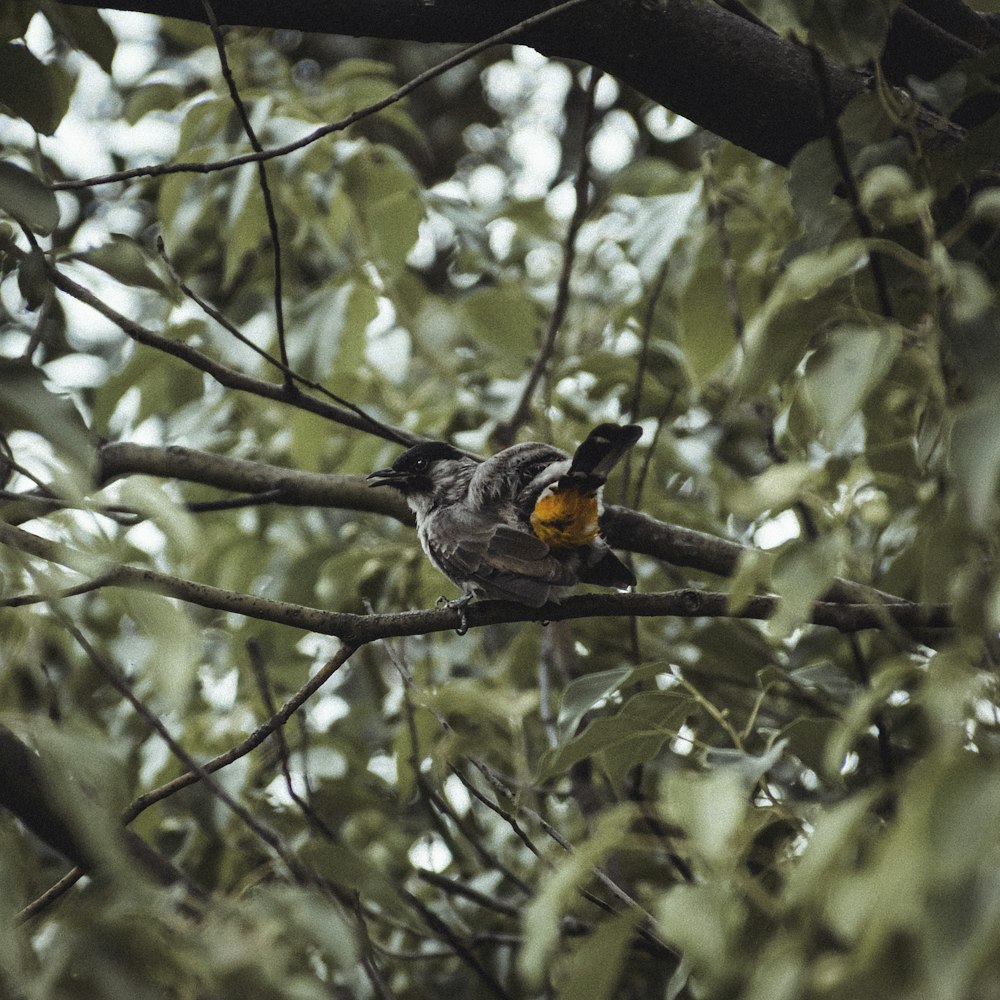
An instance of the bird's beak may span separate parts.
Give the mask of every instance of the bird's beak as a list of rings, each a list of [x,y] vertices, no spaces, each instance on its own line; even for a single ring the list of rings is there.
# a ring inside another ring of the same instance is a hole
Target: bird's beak
[[[366,478],[370,487],[388,486],[397,486],[402,480],[406,478],[405,475],[391,468],[384,469],[375,471],[369,474]]]

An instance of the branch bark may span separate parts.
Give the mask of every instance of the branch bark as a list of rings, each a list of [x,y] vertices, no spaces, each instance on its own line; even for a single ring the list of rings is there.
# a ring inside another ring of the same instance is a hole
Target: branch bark
[[[787,164],[800,147],[825,133],[816,81],[805,51],[751,20],[707,0],[672,0],[663,4],[639,0],[595,1],[526,31],[523,41],[546,55],[583,61],[612,74],[641,93],[723,137],[777,163]],[[254,0],[218,0],[214,5],[219,22],[429,42],[475,42],[551,6],[542,0],[438,0],[431,4],[418,0],[309,0],[280,4]],[[906,9],[907,43],[894,49],[902,55],[893,63],[893,76],[903,76],[928,64],[936,71],[969,48],[953,37],[945,47],[932,22]],[[65,0],[71,4],[146,12],[205,22],[201,0]],[[834,105],[840,110],[867,86],[864,75],[830,69]]]
[[[115,564],[0,522],[0,543],[41,559],[63,565],[100,579],[101,586],[146,590],[209,609],[227,611],[339,638],[353,648],[381,639],[505,623],[534,621],[541,622],[596,617],[725,617],[767,620],[773,615],[779,599],[769,596],[753,597],[738,609],[730,608],[728,595],[688,589],[652,594],[582,594],[536,609],[508,601],[477,601],[461,610],[449,608],[373,615],[333,612],[226,590],[135,566]],[[815,603],[810,621],[846,632],[883,627],[889,622],[909,631],[952,627],[951,609],[944,605],[923,606],[906,602],[867,604],[843,604],[822,601]]]

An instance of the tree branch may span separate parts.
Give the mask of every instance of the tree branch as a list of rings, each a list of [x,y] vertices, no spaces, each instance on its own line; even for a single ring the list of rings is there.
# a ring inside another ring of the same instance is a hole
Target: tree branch
[[[365,616],[319,609],[226,590],[129,565],[117,565],[0,522],[0,543],[39,558],[104,578],[104,585],[146,590],[206,608],[224,611],[338,637],[353,648],[383,638],[456,630],[466,623],[471,627],[515,622],[567,620],[594,617],[725,617],[767,620],[773,615],[779,600],[773,597],[753,597],[737,610],[730,609],[728,595],[685,589],[657,594],[581,594],[535,609],[509,601],[479,601],[460,609],[437,609]],[[888,620],[905,629],[950,628],[953,623],[948,605],[919,605],[903,602],[881,605],[816,602],[810,621],[846,632],[883,627]]]
[[[807,54],[769,30],[714,3],[692,0],[651,3],[640,0],[593,0],[581,8],[532,27],[518,39],[547,55],[584,61],[615,76],[644,95],[725,138],[777,163],[787,164],[800,147],[825,133],[819,98]],[[304,0],[279,5],[263,0],[215,0],[214,9],[221,23],[275,27],[427,42],[468,42],[481,40],[547,9],[544,0],[436,0],[433,4],[417,0]],[[206,18],[200,0],[68,0],[71,4],[147,12],[203,22]],[[837,69],[830,81],[838,111],[867,86],[864,76]],[[925,32],[914,36],[921,42],[913,59],[936,47],[924,41]],[[947,126],[927,114],[924,125],[939,131]],[[904,62],[899,72],[913,71],[911,62]]]
[[[371,489],[363,476],[313,473],[278,467],[259,462],[213,454],[179,446],[156,447],[123,442],[103,444],[99,450],[97,481],[102,485],[126,475],[142,474],[191,482],[246,494],[261,494],[279,491],[285,504],[296,506],[317,506],[380,513],[410,525],[414,523],[412,514],[401,497],[389,491]]]
[[[287,382],[279,385],[250,376],[219,362],[184,342],[172,340],[142,325],[118,312],[96,295],[66,275],[45,258],[49,278],[58,289],[94,309],[113,323],[132,340],[178,358],[210,376],[223,386],[285,403],[316,414],[339,424],[370,433],[387,440],[409,445],[419,440],[416,436],[389,426],[363,414],[302,393]],[[39,246],[32,233],[24,231],[34,247]]]
[[[596,89],[602,74],[592,69],[584,97],[584,106],[580,132],[580,145],[577,170],[574,185],[575,205],[563,242],[563,259],[557,284],[556,298],[542,343],[526,380],[522,393],[509,418],[498,425],[491,436],[498,447],[507,447],[513,444],[518,430],[528,418],[536,389],[547,369],[555,348],[556,340],[569,305],[570,285],[575,258],[577,236],[588,211],[589,201],[588,195],[590,172],[588,145],[595,104]]]
[[[279,228],[267,174],[267,163],[263,160],[257,160],[258,179],[268,224],[272,245],[273,275],[273,295],[277,337],[282,365],[287,369],[289,364],[286,342],[282,291],[282,260]],[[202,0],[203,9],[213,37],[219,57],[222,74],[250,145],[255,152],[262,153],[263,148],[254,129],[230,67],[221,30],[215,16],[210,0]],[[286,384],[290,384],[290,377],[286,370]]]

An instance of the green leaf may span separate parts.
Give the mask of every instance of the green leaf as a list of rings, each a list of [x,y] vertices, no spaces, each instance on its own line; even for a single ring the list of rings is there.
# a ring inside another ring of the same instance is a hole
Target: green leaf
[[[147,642],[142,646],[133,648],[133,657],[141,662],[146,682],[151,685],[172,709],[181,710],[187,703],[192,692],[195,673],[202,654],[200,631],[195,626],[184,606],[169,598],[137,590],[125,591],[124,607]]]
[[[146,288],[161,292],[167,290],[176,295],[176,290],[163,274],[161,262],[130,236],[111,232],[108,242],[81,252],[68,255],[67,259],[80,261],[94,266],[127,285]]]
[[[109,424],[119,403],[132,388],[138,392],[139,398],[135,419],[138,424],[153,414],[173,414],[204,395],[204,383],[182,368],[152,363],[144,347],[133,348],[128,361],[122,370],[113,375],[96,391],[93,403],[93,420],[95,431],[104,435],[111,429]],[[173,339],[187,339],[206,336],[206,325],[200,319],[170,326],[167,331]]]
[[[512,731],[519,728],[524,717],[536,709],[538,702],[537,692],[524,692],[521,696],[498,699],[495,693],[477,681],[455,679],[424,694],[416,701],[420,706],[437,710],[447,716],[468,716],[475,719],[491,721],[503,730]]]
[[[97,10],[92,8],[71,6],[61,4],[57,7],[47,7],[45,13],[57,34],[64,36],[76,48],[90,56],[106,73],[111,74],[113,60],[117,46],[116,36]]]
[[[712,882],[698,885],[683,884],[674,887],[664,896],[656,910],[657,929],[664,939],[677,947],[696,972],[716,982],[730,974],[735,955],[739,955],[742,933],[747,918],[746,905],[728,882]],[[726,995],[732,991],[718,989],[711,991],[718,995]]]
[[[559,986],[556,995],[559,1000],[609,1000],[621,975],[627,948],[641,916],[639,908],[634,908],[602,922],[578,947],[570,961],[568,973]]]
[[[830,292],[867,262],[868,252],[862,240],[849,240],[830,248],[803,255],[792,262],[776,283],[760,310],[747,323],[745,334],[746,356],[741,374],[743,396],[753,396],[784,380],[800,361],[807,346],[822,324],[830,319]]]
[[[393,271],[402,269],[410,252],[416,243],[419,233],[419,225],[424,215],[422,196],[417,188],[409,188],[389,195],[369,205],[363,217],[367,224],[376,259]]]
[[[366,278],[352,275],[318,290],[303,303],[305,319],[297,327],[295,348],[311,353],[310,374],[338,394],[351,396],[361,382],[367,337],[367,328],[378,312],[378,296]]]
[[[841,568],[846,548],[844,536],[837,531],[816,540],[802,540],[791,543],[778,555],[772,575],[772,588],[779,598],[779,604],[768,624],[768,634],[776,638],[785,638],[795,629],[809,620],[814,602],[826,591]]]
[[[997,488],[1000,481],[1000,406],[990,399],[971,406],[956,419],[952,432],[950,453],[952,469],[972,525],[976,530],[984,532],[991,529],[995,519],[997,504]]]
[[[774,562],[774,554],[750,547],[742,550],[738,560],[736,570],[730,581],[727,602],[730,611],[734,613],[738,612],[755,596],[768,589]]]
[[[784,37],[802,37],[805,33],[805,19],[812,8],[812,0],[753,0],[748,0],[747,8],[763,21],[776,33]]]
[[[163,111],[174,110],[183,98],[183,90],[174,84],[162,83],[152,83],[137,88],[129,95],[124,112],[125,118],[133,126],[147,114],[154,111]]]
[[[845,324],[831,331],[825,343],[808,361],[804,383],[804,390],[822,427],[825,442],[832,447],[848,424],[860,411],[867,398],[878,386],[888,372],[902,344],[902,331],[895,327],[866,327]]]
[[[502,285],[497,287],[477,289],[463,299],[461,309],[466,320],[468,332],[478,341],[494,349],[502,371],[512,377],[522,374],[537,349],[537,336],[541,319],[537,308],[525,294],[523,289],[510,285]]]
[[[543,981],[546,965],[559,944],[562,916],[577,896],[578,887],[590,879],[594,866],[600,864],[606,855],[622,841],[637,812],[633,804],[622,804],[607,809],[597,817],[591,836],[572,853],[561,857],[554,870],[543,879],[537,893],[524,910],[524,942],[518,957],[519,971],[531,987],[538,988]]]
[[[808,22],[810,36],[826,53],[845,66],[853,68],[865,66],[880,57],[889,28],[892,12],[900,0],[817,0],[812,4]]]
[[[969,206],[969,215],[973,220],[988,222],[995,226],[1000,226],[1000,189],[991,187],[977,193],[972,199]]]
[[[733,849],[734,841],[748,809],[749,795],[745,780],[734,770],[723,769],[706,773],[679,771],[667,773],[662,780],[658,796],[658,812],[666,822],[677,825],[685,832],[693,849],[711,868],[726,871],[736,863],[737,853]]]
[[[818,477],[819,473],[805,462],[794,463],[790,462],[773,466],[751,480],[733,483],[727,496],[728,509],[736,516],[750,520],[758,517],[765,512],[778,512],[787,508],[800,499]]]
[[[689,371],[696,385],[703,385],[733,353],[737,343],[730,313],[727,306],[727,292],[723,282],[721,253],[714,232],[706,226],[699,233],[690,272],[681,294],[677,340],[682,350]]]
[[[900,167],[892,164],[881,164],[869,172],[864,178],[860,190],[862,206],[867,214],[888,224],[897,225],[915,222],[929,214],[934,194],[928,189],[917,190],[910,175]]]
[[[72,88],[68,73],[57,63],[43,64],[22,44],[8,43],[0,47],[0,103],[14,115],[23,118],[37,131],[49,136],[53,134],[67,111]]]
[[[8,161],[0,161],[0,211],[9,215],[39,235],[50,235],[59,223],[59,209],[55,194],[31,173]]]
[[[670,256],[677,242],[690,232],[696,215],[700,216],[703,189],[700,179],[689,190],[663,195],[642,198],[634,214],[629,232],[627,245],[630,259],[638,266],[647,285],[651,285],[663,264]]]
[[[392,271],[401,269],[418,236],[419,225],[424,213],[421,188],[410,166],[398,152],[388,147],[365,145],[344,166],[344,191],[352,200],[362,225],[362,233],[376,262]]]
[[[51,294],[53,289],[43,252],[38,247],[32,247],[30,252],[22,256],[17,271],[18,288],[25,301],[26,306],[29,311],[33,311],[39,308]]]
[[[0,384],[3,388],[0,398],[0,430],[6,433],[19,429],[31,430],[45,438],[64,459],[70,459],[80,474],[89,474],[93,467],[95,455],[94,443],[79,412],[68,398],[57,395],[46,388],[44,374],[26,362],[0,359]]]
[[[562,742],[575,735],[578,726],[583,716],[597,704],[615,692],[632,672],[630,667],[621,667],[610,670],[584,675],[573,680],[565,688],[557,720]]]
[[[598,754],[604,754],[615,774],[622,774],[636,763],[653,758],[664,743],[675,735],[691,706],[690,698],[682,692],[668,691],[650,691],[635,695],[613,716],[593,720],[581,734],[541,759],[538,780],[545,780],[566,772],[573,764]]]

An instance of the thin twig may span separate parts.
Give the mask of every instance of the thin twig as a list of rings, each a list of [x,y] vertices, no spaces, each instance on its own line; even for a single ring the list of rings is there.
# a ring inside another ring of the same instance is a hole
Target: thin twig
[[[384,439],[407,445],[417,443],[418,438],[374,419],[366,414],[361,415],[348,404],[338,406],[288,388],[255,378],[221,363],[183,342],[172,340],[142,325],[114,309],[101,298],[66,275],[46,259],[46,266],[50,280],[57,288],[94,309],[113,323],[132,340],[178,358],[210,376],[223,386],[271,399],[311,412],[337,423],[373,434]],[[24,228],[25,236],[33,246],[38,246],[34,234]]]
[[[453,953],[472,969],[491,993],[502,1000],[511,1000],[510,995],[484,966],[453,930],[418,897],[404,888],[399,888],[400,895],[416,910],[431,929],[451,946]]]
[[[521,911],[516,907],[504,901],[442,875],[432,871],[422,869],[417,872],[418,878],[438,888],[447,895],[455,895],[466,899],[481,907],[515,919],[520,917]]]
[[[126,810],[122,822],[129,823],[149,807],[200,780],[202,772],[213,773],[247,755],[287,722],[290,717],[356,652],[354,647],[344,645],[316,674],[282,705],[280,709],[245,739],[230,749],[203,763],[198,770],[192,769],[168,782],[138,797]]]
[[[653,917],[640,903],[621,888],[598,865],[592,865],[591,870],[596,879],[616,898],[626,906],[639,912],[648,926],[638,926],[637,934],[662,954],[675,955],[674,951],[648,928],[654,925]],[[477,790],[477,797],[492,810],[501,816],[531,851],[552,868],[552,863],[545,859],[524,832],[513,815]],[[483,761],[469,756],[468,760],[495,791],[513,801],[514,794],[507,781]],[[517,807],[566,852],[575,854],[575,847],[537,812],[522,804]],[[612,906],[582,886],[579,891],[586,899],[606,912],[616,913]],[[466,780],[466,785],[471,791],[476,786]]]
[[[296,383],[319,393],[338,405],[350,410],[365,420],[374,424],[378,422],[359,406],[332,392],[321,384],[303,376],[290,367],[286,362],[278,359],[250,339],[218,309],[206,300],[181,278],[167,252],[161,235],[156,242],[158,252],[172,278],[182,293],[192,301],[242,344],[272,365],[285,376],[286,387]]]
[[[76,866],[67,873],[42,894],[26,906],[15,916],[14,921],[16,925],[20,925],[34,917],[55,902],[87,874],[82,867]]]
[[[211,162],[188,162],[172,164],[154,164],[75,181],[56,182],[50,186],[55,190],[74,190],[123,181],[141,177],[153,177],[176,173],[210,173],[283,156],[303,148],[330,134],[344,130],[357,122],[369,117],[402,100],[431,80],[468,61],[491,47],[508,42],[541,23],[592,0],[565,0],[565,2],[531,16],[487,38],[464,49],[414,77],[387,97],[353,113],[338,121],[320,127],[302,138],[278,147]]]
[[[279,726],[274,732],[278,750],[281,770],[289,796],[299,807],[308,822],[328,840],[333,841],[335,836],[332,830],[316,812],[311,803],[302,797],[295,788],[290,765],[290,753],[283,727]],[[247,654],[257,686],[269,718],[275,716],[277,711],[272,694],[263,655],[259,645],[255,640],[251,639],[246,642]]]
[[[62,589],[54,592],[21,595],[0,599],[0,607],[20,607],[43,603],[51,600],[53,596],[62,599],[78,596],[100,589],[109,584],[110,576],[106,574],[84,582],[76,586]]]
[[[353,909],[362,947],[361,961],[366,974],[371,984],[380,1000],[395,1000],[395,996],[384,977],[375,959],[374,950],[361,902],[359,893],[355,892],[353,898]]]
[[[744,330],[745,326],[740,306],[735,263],[726,218],[727,206],[719,186],[715,171],[715,151],[710,151],[703,157],[703,169],[709,202],[709,217],[715,224],[720,250],[722,275],[727,307],[738,345],[741,351],[745,350],[744,339]]]
[[[603,73],[592,67],[585,96],[578,165],[574,187],[575,193],[575,206],[563,242],[563,260],[557,286],[556,299],[542,343],[535,359],[521,395],[510,417],[497,426],[493,434],[494,443],[503,448],[512,444],[518,430],[528,417],[535,391],[552,357],[556,340],[569,304],[570,281],[576,254],[576,239],[589,207],[588,191],[590,168],[588,145],[590,128],[594,114],[596,88]]]
[[[176,757],[225,805],[264,843],[283,861],[293,876],[302,884],[313,884],[314,880],[277,833],[263,824],[222,786],[203,765],[199,764],[173,736],[161,720],[133,691],[131,685],[114,665],[97,651],[59,606],[54,599],[49,605],[53,614],[81,648],[91,663],[132,707],[151,729],[157,733]]]
[[[888,779],[892,778],[896,772],[890,729],[882,711],[876,711],[873,716],[873,721],[876,731],[880,764],[883,776]],[[859,678],[866,688],[871,688],[871,673],[859,640],[856,634],[849,634],[848,640]]]
[[[874,231],[870,220],[862,208],[860,194],[840,128],[836,108],[833,99],[829,75],[825,59],[814,43],[808,47],[821,98],[824,119],[835,162],[846,190],[856,227],[863,238],[870,239],[874,237]],[[893,310],[880,255],[872,250],[869,255],[870,270],[881,312],[887,318],[892,318]]]
[[[281,247],[279,229],[267,175],[265,160],[258,160],[256,166],[272,243],[274,283],[273,288],[276,329],[280,355],[282,363],[287,369],[289,364],[286,343],[282,293]],[[229,65],[223,37],[212,6],[209,0],[202,0],[202,4],[218,53],[223,77],[252,149],[258,153],[263,153],[264,149],[259,140],[253,127]],[[286,371],[286,385],[291,388],[290,378]]]

